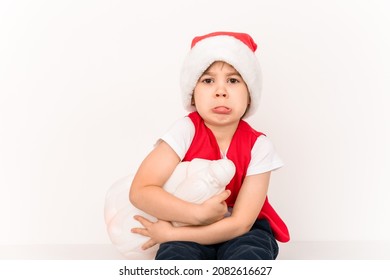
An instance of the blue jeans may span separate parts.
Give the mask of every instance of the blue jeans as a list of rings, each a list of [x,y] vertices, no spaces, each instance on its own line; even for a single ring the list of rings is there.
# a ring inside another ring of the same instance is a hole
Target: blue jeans
[[[273,235],[269,224],[267,220],[257,220],[252,227],[250,231],[240,236],[228,241],[211,245],[203,245],[193,242],[185,242],[177,241],[161,243],[155,259],[158,260],[272,260],[276,259],[279,250],[278,245]]]

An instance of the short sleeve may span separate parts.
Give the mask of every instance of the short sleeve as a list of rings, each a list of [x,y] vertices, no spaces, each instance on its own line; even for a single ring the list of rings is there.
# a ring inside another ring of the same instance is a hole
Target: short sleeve
[[[254,145],[251,152],[251,160],[248,167],[247,172],[247,176],[252,175],[264,173],[269,171],[273,171],[283,166],[283,162],[276,152],[272,143],[265,135],[261,135],[257,140]]]
[[[194,137],[195,132],[195,128],[192,122],[189,117],[185,117],[176,121],[163,135],[157,142],[156,145],[162,140],[166,142],[176,153],[179,157],[182,160],[187,152],[191,144]]]

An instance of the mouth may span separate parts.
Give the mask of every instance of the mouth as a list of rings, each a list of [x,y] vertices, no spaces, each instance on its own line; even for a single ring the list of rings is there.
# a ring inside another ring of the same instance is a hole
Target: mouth
[[[232,110],[232,109],[225,106],[216,106],[218,107],[215,107],[211,110],[215,113],[220,114],[229,114]]]

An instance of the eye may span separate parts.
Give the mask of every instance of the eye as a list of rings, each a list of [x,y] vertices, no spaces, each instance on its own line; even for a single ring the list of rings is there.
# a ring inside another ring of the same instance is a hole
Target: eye
[[[234,78],[229,78],[228,81],[228,83],[232,83],[233,84],[241,82],[237,79],[235,78]]]
[[[213,82],[213,79],[211,78],[204,78],[200,81],[203,83],[209,84]]]

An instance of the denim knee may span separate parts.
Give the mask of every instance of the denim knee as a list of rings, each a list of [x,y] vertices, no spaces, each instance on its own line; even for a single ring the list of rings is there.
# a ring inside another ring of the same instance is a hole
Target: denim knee
[[[279,250],[278,245],[273,235],[270,227],[268,221],[264,220],[260,220],[255,222],[255,223],[250,231],[243,235],[226,242],[221,245],[218,251],[218,259],[233,260],[271,260],[276,259]]]
[[[174,241],[172,242],[168,242],[160,244],[160,248],[157,252],[155,259],[158,260],[198,260],[215,259],[215,252],[212,247],[204,246],[194,242],[184,242]]]

